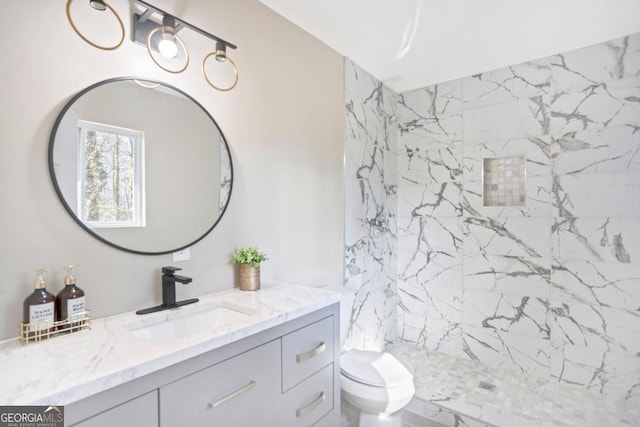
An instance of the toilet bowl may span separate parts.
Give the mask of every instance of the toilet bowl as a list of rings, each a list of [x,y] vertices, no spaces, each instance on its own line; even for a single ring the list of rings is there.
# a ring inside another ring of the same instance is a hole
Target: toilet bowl
[[[412,373],[393,356],[385,352],[350,350],[342,355],[340,360],[341,366],[341,373],[340,377],[341,391],[346,400],[355,407],[366,413],[384,415],[396,412],[404,407],[411,399],[415,392]]]
[[[369,350],[353,349],[343,352],[340,358],[340,383],[341,393],[344,399],[359,411],[359,426],[376,426],[379,421],[400,410],[409,403],[415,392],[412,373],[397,359],[389,353]],[[355,292],[345,287],[331,289],[341,293],[340,304],[340,335],[342,349],[350,326],[351,314]]]

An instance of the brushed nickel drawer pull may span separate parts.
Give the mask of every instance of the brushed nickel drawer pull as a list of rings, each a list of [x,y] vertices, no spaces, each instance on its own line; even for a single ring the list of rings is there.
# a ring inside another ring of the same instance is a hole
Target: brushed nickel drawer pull
[[[296,417],[300,418],[301,417],[305,415],[314,409],[324,401],[326,400],[326,396],[325,391],[321,392],[320,396],[308,405],[302,408],[297,409],[296,412]]]
[[[213,403],[208,403],[208,408],[214,408],[246,392],[256,386],[256,382],[252,380],[247,385],[224,397]]]
[[[303,362],[309,359],[326,350],[326,346],[325,342],[321,342],[317,347],[308,352],[296,355],[296,362],[299,363]]]

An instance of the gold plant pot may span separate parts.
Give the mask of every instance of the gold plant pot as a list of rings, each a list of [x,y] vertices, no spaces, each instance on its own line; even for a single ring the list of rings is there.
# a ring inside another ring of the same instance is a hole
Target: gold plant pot
[[[248,264],[239,264],[239,286],[240,290],[247,291],[254,291],[260,289],[260,267],[253,267]]]

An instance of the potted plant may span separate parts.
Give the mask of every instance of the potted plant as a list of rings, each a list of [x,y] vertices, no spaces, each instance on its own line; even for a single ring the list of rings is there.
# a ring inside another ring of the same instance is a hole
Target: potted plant
[[[238,249],[232,254],[231,263],[239,266],[239,288],[242,290],[256,290],[260,288],[260,263],[268,259],[265,253],[255,247],[250,247]]]

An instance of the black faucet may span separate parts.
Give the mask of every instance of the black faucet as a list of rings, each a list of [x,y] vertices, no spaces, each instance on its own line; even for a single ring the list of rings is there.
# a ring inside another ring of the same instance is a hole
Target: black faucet
[[[175,286],[176,282],[187,284],[193,281],[191,278],[173,274],[177,271],[181,270],[180,268],[172,267],[162,267],[162,304],[158,306],[153,307],[136,311],[136,314],[146,314],[173,308],[198,302],[198,298],[189,299],[177,302],[176,301],[176,297]]]

